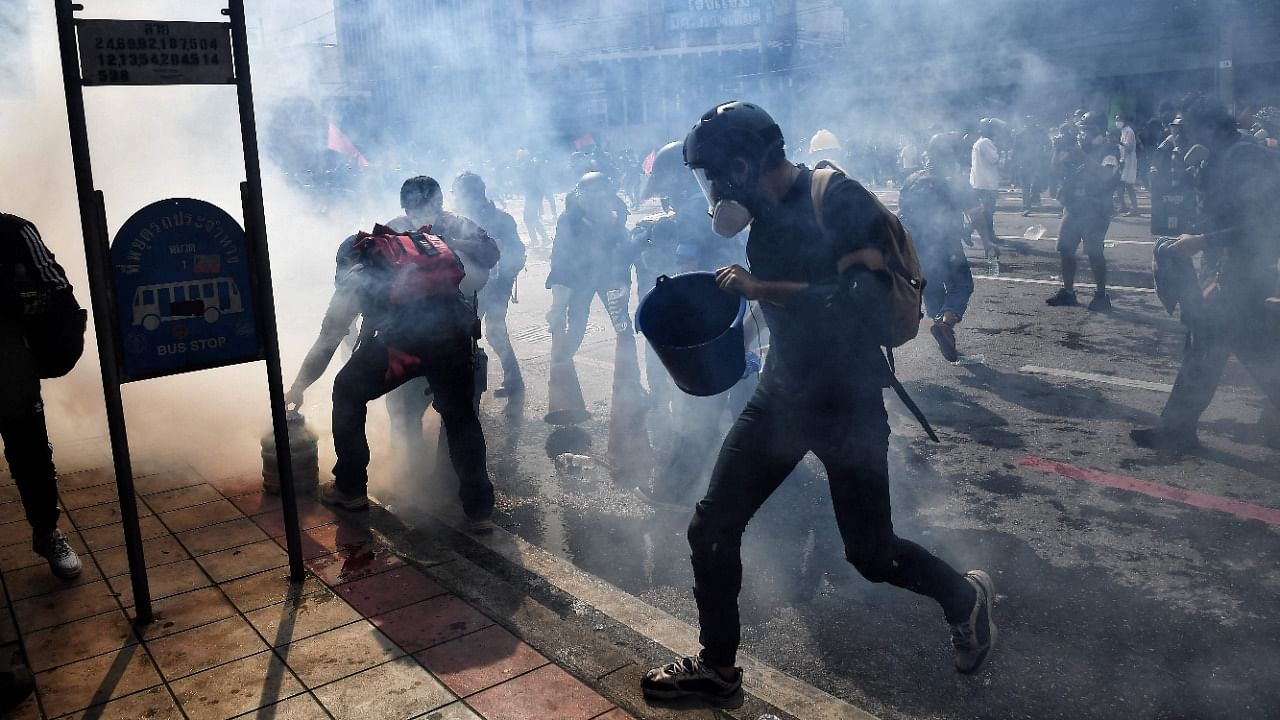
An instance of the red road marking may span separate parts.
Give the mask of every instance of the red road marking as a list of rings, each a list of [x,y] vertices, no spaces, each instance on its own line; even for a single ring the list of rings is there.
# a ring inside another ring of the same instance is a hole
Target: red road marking
[[[1032,456],[1027,456],[1017,462],[1019,466],[1128,491],[1141,493],[1152,497],[1174,501],[1201,508],[1226,512],[1248,519],[1260,520],[1273,525],[1280,525],[1280,510],[1251,504],[1130,477],[1074,466],[1069,464]]]

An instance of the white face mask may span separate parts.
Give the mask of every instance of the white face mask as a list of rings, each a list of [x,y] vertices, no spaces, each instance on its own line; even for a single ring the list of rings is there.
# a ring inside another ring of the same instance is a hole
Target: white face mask
[[[711,211],[712,221],[712,228],[715,233],[726,238],[732,238],[742,231],[751,223],[753,218],[751,212],[744,206],[734,200],[718,200]]]

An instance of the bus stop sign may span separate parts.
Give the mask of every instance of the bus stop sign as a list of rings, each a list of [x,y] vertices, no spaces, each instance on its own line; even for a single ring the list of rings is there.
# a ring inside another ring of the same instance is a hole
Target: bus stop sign
[[[153,202],[130,217],[115,236],[111,246],[119,345],[122,352],[124,382],[262,359],[253,296],[253,273],[244,230],[229,214],[209,203],[197,199],[177,198]]]

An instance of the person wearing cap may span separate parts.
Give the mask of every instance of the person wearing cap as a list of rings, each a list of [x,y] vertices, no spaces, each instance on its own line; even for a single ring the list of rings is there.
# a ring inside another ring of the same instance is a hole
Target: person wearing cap
[[[888,301],[888,243],[900,229],[898,220],[863,186],[837,171],[821,196],[821,220],[812,195],[813,171],[787,161],[782,131],[766,111],[750,103],[729,101],[706,112],[685,139],[684,157],[711,205],[713,230],[727,239],[751,226],[746,247],[749,269],[736,263],[716,271],[720,288],[759,303],[771,333],[771,349],[759,386],[724,440],[705,495],[696,505],[688,531],[702,651],[648,671],[640,683],[647,700],[662,702],[696,701],[726,708],[742,704],[743,671],[735,665],[741,634],[737,597],[745,580],[740,542],[750,520],[810,450],[824,464],[846,559],[870,582],[885,582],[935,599],[949,624],[957,671],[971,674],[983,665],[996,641],[991,613],[995,587],[982,570],[961,574],[924,548],[895,534],[890,504],[888,452],[889,426],[882,393],[892,378],[878,342],[883,336],[877,326]],[[823,295],[819,287],[838,287],[837,296]]]
[[[1119,182],[1119,165],[1116,146],[1106,138],[1104,118],[1094,113],[1086,113],[1081,123],[1078,146],[1063,159],[1065,178],[1059,190],[1058,199],[1063,206],[1064,214],[1057,247],[1059,254],[1063,287],[1045,301],[1052,307],[1079,305],[1074,284],[1078,266],[1076,253],[1082,244],[1089,260],[1096,287],[1096,291],[1088,306],[1091,311],[1105,311],[1111,308],[1110,298],[1106,291],[1107,267],[1104,251],[1104,242],[1112,217],[1112,199]]]

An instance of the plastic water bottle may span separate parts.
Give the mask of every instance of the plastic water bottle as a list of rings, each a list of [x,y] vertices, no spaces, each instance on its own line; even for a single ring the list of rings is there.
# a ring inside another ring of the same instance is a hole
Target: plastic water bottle
[[[992,277],[1000,277],[1000,269],[999,256],[996,254],[992,254],[987,257],[988,269],[988,274]]]

